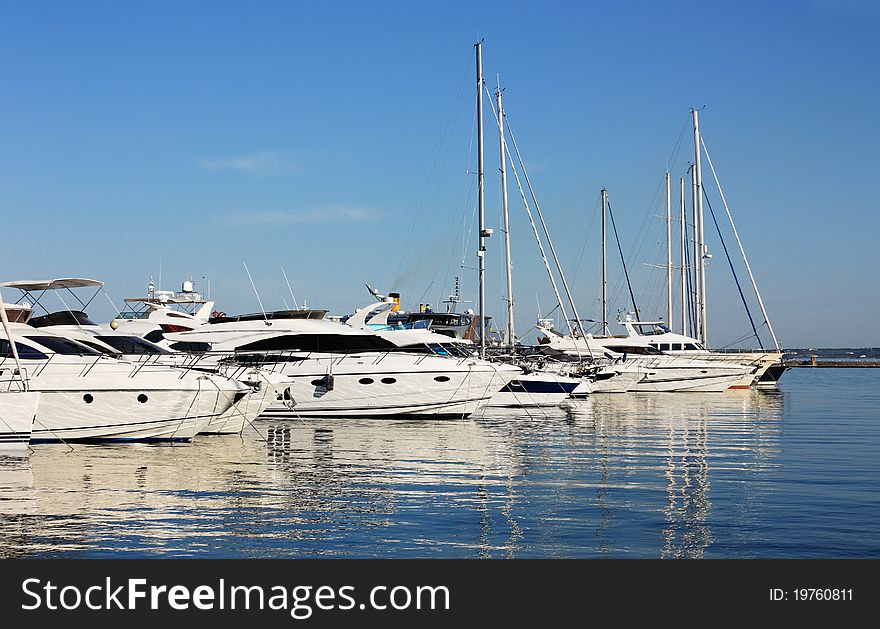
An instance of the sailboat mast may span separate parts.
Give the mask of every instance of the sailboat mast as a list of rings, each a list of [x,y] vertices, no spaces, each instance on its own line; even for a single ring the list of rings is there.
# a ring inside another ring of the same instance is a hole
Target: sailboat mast
[[[667,171],[665,176],[666,194],[666,247],[667,251],[666,272],[667,296],[666,324],[671,328],[672,308],[672,264],[671,241],[671,198],[670,175]]]
[[[692,264],[693,279],[691,297],[691,303],[693,311],[693,323],[692,336],[700,340],[700,321],[699,294],[699,263],[700,255],[698,225],[697,226],[698,217],[696,209],[696,200],[697,196],[696,187],[695,169],[692,164],[690,169],[692,200],[691,207],[693,231],[693,255]]]
[[[683,176],[680,180],[680,246],[681,248],[680,253],[681,267],[680,272],[681,314],[681,335],[687,335],[686,294],[686,225],[685,202],[685,184]]]
[[[601,188],[601,251],[602,255],[601,266],[601,276],[602,292],[601,307],[602,315],[601,319],[602,329],[602,335],[607,337],[608,333],[607,292],[607,250],[606,227],[607,203],[607,189]]]
[[[698,267],[700,278],[699,284],[700,332],[699,338],[706,348],[708,344],[705,271],[706,249],[704,237],[703,196],[700,162],[701,154],[698,111],[694,108],[693,113],[695,163],[694,161],[696,201],[696,210],[698,218],[699,234],[699,252]]]
[[[510,236],[508,202],[506,170],[506,149],[503,119],[502,92],[499,79],[496,93],[497,109],[497,115],[499,126],[500,165],[501,181],[501,190],[504,236],[507,292],[507,323],[505,343],[511,347],[516,343],[514,314],[514,304],[512,292],[512,271],[510,245]]]
[[[487,234],[485,229],[484,186],[484,156],[483,133],[483,102],[482,97],[483,83],[481,50],[482,42],[477,42],[475,46],[476,50],[476,85],[477,97],[476,101],[477,113],[478,159],[478,212],[479,246],[478,253],[479,291],[479,303],[480,357],[485,359],[486,353],[485,304],[485,238]]]

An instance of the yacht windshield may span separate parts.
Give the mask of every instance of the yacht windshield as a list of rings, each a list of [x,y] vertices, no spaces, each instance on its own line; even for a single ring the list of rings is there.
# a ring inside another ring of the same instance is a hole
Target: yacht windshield
[[[34,336],[26,335],[25,338],[35,342],[52,352],[57,354],[76,355],[86,354],[91,355],[96,355],[102,353],[82,344],[65,338],[50,336]]]
[[[367,335],[308,334],[293,334],[273,337],[249,343],[236,348],[236,352],[292,350],[322,352],[377,351],[396,349],[395,345],[377,336]]]
[[[16,341],[15,346],[20,359],[27,360],[44,360],[48,358],[44,353],[28,345]],[[14,358],[10,343],[5,339],[0,339],[0,359],[5,358]]]
[[[98,336],[95,338],[112,347],[122,354],[160,354],[171,353],[154,344],[135,336],[108,335],[106,336]]]

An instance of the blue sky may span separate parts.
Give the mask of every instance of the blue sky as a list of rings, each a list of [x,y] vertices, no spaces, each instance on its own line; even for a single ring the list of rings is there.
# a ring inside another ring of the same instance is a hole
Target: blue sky
[[[1,256],[4,279],[78,275],[105,280],[113,301],[143,293],[150,274],[171,289],[187,276],[210,278],[214,295],[225,311],[253,311],[258,307],[244,271],[245,259],[264,301],[272,309],[291,302],[281,272],[283,265],[301,302],[346,313],[370,300],[362,283],[403,292],[405,304],[438,303],[460,274],[467,296],[476,297],[475,271],[461,267],[463,225],[470,225],[474,200],[473,42],[484,37],[484,73],[492,86],[500,73],[505,90],[505,106],[583,317],[595,317],[598,289],[597,199],[607,186],[644,319],[662,314],[662,273],[647,265],[662,262],[662,210],[656,195],[691,106],[701,110],[701,126],[775,328],[784,346],[880,346],[876,241],[880,228],[876,59],[880,58],[880,11],[869,1],[756,3],[0,3],[0,208],[7,219]],[[516,294],[520,332],[554,301],[514,187],[510,189]],[[710,337],[715,346],[734,340],[750,329],[716,238],[709,270]],[[499,230],[497,141],[486,109],[487,223]],[[489,313],[502,317],[501,238],[489,239]],[[627,307],[617,260],[611,262],[612,313]],[[669,166],[676,181],[692,158],[690,136]],[[94,318],[108,320],[113,314],[107,299],[95,303]],[[474,267],[474,238],[465,243],[465,267]]]

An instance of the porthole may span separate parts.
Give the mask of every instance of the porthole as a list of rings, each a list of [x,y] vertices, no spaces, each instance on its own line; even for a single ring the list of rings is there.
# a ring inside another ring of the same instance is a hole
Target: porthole
[[[138,402],[142,403],[142,404],[147,402],[148,400],[148,396],[144,394],[139,394],[137,398]]]
[[[438,376],[434,377],[434,380],[438,382],[447,382],[451,379],[447,376],[441,375],[442,376]]]
[[[94,399],[92,395],[87,393],[83,395],[83,400],[86,404],[90,404],[92,403]]]
[[[706,370],[701,370],[701,373],[705,374],[709,372]]]
[[[396,383],[396,378],[387,377],[386,378],[382,378],[381,381],[384,384],[392,384]]]
[[[363,385],[367,385],[375,383],[373,379],[368,377],[364,377],[366,378],[360,378],[358,382]]]

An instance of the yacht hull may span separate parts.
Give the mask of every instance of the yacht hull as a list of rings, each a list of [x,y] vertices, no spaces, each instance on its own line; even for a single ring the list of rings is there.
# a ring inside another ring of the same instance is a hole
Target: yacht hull
[[[288,381],[282,396],[261,415],[266,418],[331,417],[466,417],[482,407],[504,386],[522,371],[517,368],[471,359],[461,360],[432,355],[386,353],[310,358],[299,363],[287,363],[283,369]]]
[[[31,436],[41,394],[38,392],[11,391],[0,394],[0,452],[6,453],[10,452],[27,451]]]
[[[226,396],[218,390],[155,390],[140,388],[131,390],[111,390],[87,389],[60,391],[56,390],[42,390],[40,413],[35,423],[32,438],[32,442],[75,441],[148,441],[152,440],[189,441],[210,422],[212,418],[225,411],[231,405]]]

